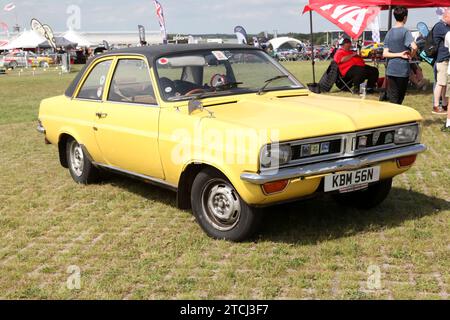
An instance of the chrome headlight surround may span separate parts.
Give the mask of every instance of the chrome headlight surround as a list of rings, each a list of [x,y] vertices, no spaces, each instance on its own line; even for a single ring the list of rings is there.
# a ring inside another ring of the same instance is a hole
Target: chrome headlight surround
[[[285,165],[290,162],[292,157],[292,152],[290,144],[281,144],[275,143],[273,144],[268,144],[262,147],[260,154],[260,164],[262,169],[275,169],[281,166]]]
[[[404,126],[397,129],[396,129],[395,133],[394,142],[396,144],[404,144],[416,142],[418,140],[420,133],[419,124],[413,124],[415,125]]]

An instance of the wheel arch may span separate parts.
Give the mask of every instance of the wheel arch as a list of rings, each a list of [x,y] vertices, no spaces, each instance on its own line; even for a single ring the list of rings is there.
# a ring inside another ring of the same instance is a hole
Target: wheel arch
[[[177,196],[177,207],[183,210],[187,210],[191,209],[191,190],[195,177],[202,171],[208,168],[211,169],[224,176],[229,180],[224,171],[210,164],[206,163],[194,162],[189,162],[184,168],[181,174],[178,185]]]
[[[58,141],[58,150],[60,163],[64,168],[68,168],[68,164],[66,154],[66,146],[67,142],[69,139],[73,139],[79,142],[79,141],[75,135],[67,131],[63,131],[59,134]]]

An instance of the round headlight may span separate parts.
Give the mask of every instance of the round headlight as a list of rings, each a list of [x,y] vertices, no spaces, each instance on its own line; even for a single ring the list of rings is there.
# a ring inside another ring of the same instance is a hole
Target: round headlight
[[[264,147],[261,151],[261,155],[260,159],[262,168],[268,168],[281,166],[288,163],[291,159],[292,154],[291,151],[291,147],[288,145],[281,145],[276,144],[272,145],[268,145]]]
[[[412,125],[414,126],[409,126],[400,128],[396,130],[394,142],[396,144],[401,144],[410,143],[414,142],[417,138],[418,134],[418,125]]]
[[[267,168],[271,166],[272,158],[271,160],[270,146],[264,146],[262,150],[261,151],[261,155],[260,159],[261,165],[262,167]]]

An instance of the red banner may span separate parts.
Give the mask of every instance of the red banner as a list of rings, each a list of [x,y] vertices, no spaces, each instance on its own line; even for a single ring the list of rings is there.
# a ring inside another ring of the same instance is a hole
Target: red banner
[[[443,7],[450,6],[450,0],[337,0],[333,1],[327,0],[309,0],[309,6],[314,5],[318,5],[322,6],[331,2],[336,5],[354,5],[363,7],[378,6],[385,10],[389,8],[389,6],[404,6],[408,8],[414,8],[437,7]]]
[[[333,3],[327,4],[324,3],[320,4],[308,4],[309,10],[313,10],[340,28],[352,38],[357,39],[363,32],[371,21],[380,13],[381,9],[378,7],[363,7],[355,5],[337,5]],[[308,11],[306,7],[304,11]]]

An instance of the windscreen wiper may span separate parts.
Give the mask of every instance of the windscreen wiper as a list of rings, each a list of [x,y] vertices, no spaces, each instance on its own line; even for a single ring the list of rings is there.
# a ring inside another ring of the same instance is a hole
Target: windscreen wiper
[[[189,96],[178,96],[169,98],[168,100],[172,101],[189,100],[197,100],[210,96],[214,96],[212,95],[216,92],[203,92],[199,93],[193,94]]]
[[[239,85],[243,84],[243,82],[229,82],[224,84],[216,86],[215,88],[217,89],[224,90],[228,90],[236,88],[238,88]]]
[[[257,94],[260,95],[262,95],[265,91],[265,90],[268,86],[272,82],[279,79],[289,78],[289,76],[287,75],[281,75],[274,77],[267,80],[266,79],[264,86],[259,89]]]

